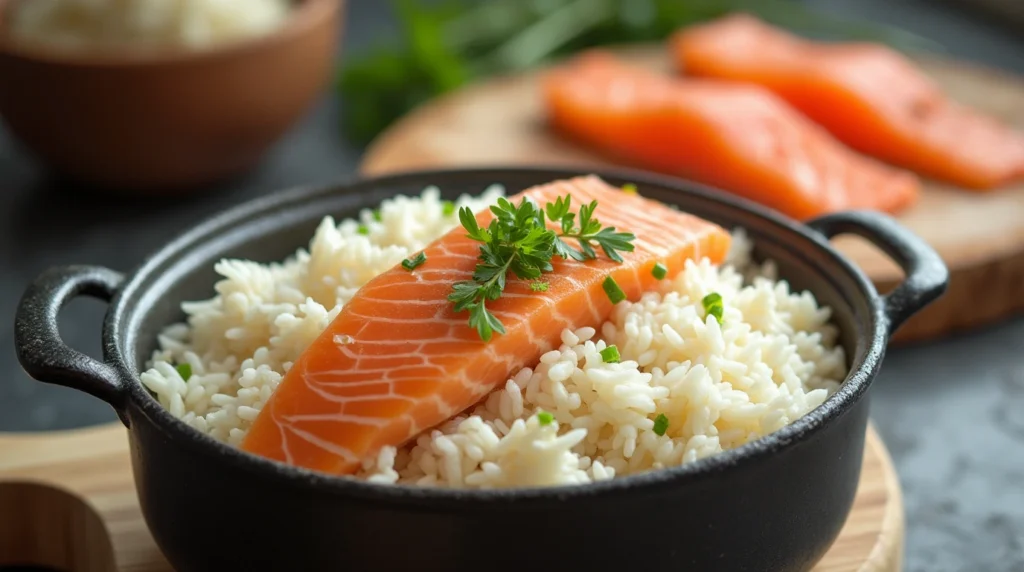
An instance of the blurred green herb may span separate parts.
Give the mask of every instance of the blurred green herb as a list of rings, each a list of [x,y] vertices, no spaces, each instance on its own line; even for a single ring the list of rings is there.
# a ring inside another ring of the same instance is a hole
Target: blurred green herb
[[[344,100],[342,110],[345,135],[355,143],[365,144],[402,115],[423,102],[481,77],[524,70],[590,47],[618,44],[661,41],[683,26],[719,17],[733,11],[744,11],[792,31],[816,37],[881,42],[905,51],[929,50],[942,51],[938,44],[906,31],[879,24],[826,15],[795,0],[447,0],[436,2],[422,2],[415,0],[391,0],[400,26],[400,37],[350,59],[341,72],[337,87]]]
[[[711,292],[702,299],[702,305],[707,315],[714,316],[718,323],[722,323],[724,308],[723,301],[721,295],[715,292]]]
[[[654,421],[654,425],[653,429],[654,433],[660,436],[664,436],[669,426],[669,419],[663,414],[659,414]]]
[[[411,272],[426,262],[427,258],[425,252],[421,251],[415,256],[409,259],[404,259],[401,263],[402,267],[407,270]]]
[[[192,371],[190,363],[181,363],[176,366],[177,373],[178,372],[182,379],[186,382],[190,379],[192,375]]]

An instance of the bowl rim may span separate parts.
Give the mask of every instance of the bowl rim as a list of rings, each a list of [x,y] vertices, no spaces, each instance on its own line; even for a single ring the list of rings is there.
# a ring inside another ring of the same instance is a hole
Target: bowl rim
[[[744,471],[746,466],[799,444],[848,413],[861,400],[877,375],[889,336],[883,306],[873,284],[851,261],[831,246],[827,238],[803,224],[759,204],[692,181],[630,169],[499,166],[418,170],[372,177],[354,177],[323,185],[302,186],[242,203],[205,220],[155,252],[127,276],[111,304],[103,326],[104,357],[121,375],[129,424],[139,423],[139,414],[158,431],[207,463],[224,463],[262,479],[269,479],[277,486],[343,497],[349,502],[385,506],[407,511],[490,510],[500,505],[505,510],[560,502],[577,501],[622,494],[651,493],[692,483],[727,472]],[[221,235],[235,223],[264,219],[279,209],[299,210],[302,204],[317,205],[332,195],[365,192],[399,186],[444,187],[444,181],[461,176],[477,180],[489,175],[496,185],[513,175],[552,179],[592,174],[609,181],[626,181],[688,194],[765,220],[778,230],[791,232],[813,245],[845,271],[870,308],[864,330],[852,332],[854,346],[847,375],[837,390],[816,408],[780,429],[738,447],[681,465],[579,485],[484,489],[446,488],[383,484],[321,473],[256,456],[197,431],[176,418],[145,389],[134,366],[136,331],[124,331],[137,315],[145,315],[147,308],[138,313],[136,301],[156,289],[164,263],[173,267],[181,255],[197,249],[208,239]]]
[[[340,13],[345,0],[288,0],[297,3],[279,26],[269,31],[196,49],[175,45],[148,50],[137,51],[119,48],[89,48],[82,50],[67,50],[36,41],[28,42],[16,40],[7,30],[8,21],[4,14],[20,2],[32,0],[0,0],[0,57],[12,57],[33,63],[76,68],[133,69],[185,65],[198,62],[220,61],[245,55],[252,52],[274,48],[286,42],[301,38],[312,28]]]

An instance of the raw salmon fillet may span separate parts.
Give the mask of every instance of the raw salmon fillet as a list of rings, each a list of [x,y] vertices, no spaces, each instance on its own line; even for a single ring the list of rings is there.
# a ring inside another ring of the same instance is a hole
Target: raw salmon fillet
[[[550,286],[546,292],[532,292],[528,283],[511,275],[503,295],[486,306],[503,322],[507,332],[485,343],[468,323],[467,312],[456,313],[447,298],[454,283],[471,279],[482,244],[467,237],[464,228],[454,229],[424,249],[426,262],[411,272],[399,265],[367,283],[293,365],[256,419],[241,448],[264,457],[326,473],[350,475],[385,446],[395,446],[473,406],[522,367],[535,365],[542,354],[558,347],[562,329],[601,325],[614,308],[601,283],[611,275],[631,301],[656,284],[651,271],[657,262],[667,266],[670,277],[684,268],[685,260],[706,257],[716,264],[725,258],[731,236],[717,225],[610,186],[595,176],[565,180],[530,188],[511,200],[529,196],[540,206],[570,194],[574,210],[593,199],[599,202],[594,216],[604,225],[635,234],[634,252],[623,252],[621,265],[601,254],[597,259],[580,262],[553,257],[553,272],[542,275]],[[494,215],[488,209],[476,215],[481,227],[486,227]]]
[[[741,13],[678,31],[670,43],[676,64],[689,75],[757,84],[773,91],[852,148],[890,163],[942,181],[977,190],[990,190],[1024,177],[1024,136],[975,110],[951,99],[908,59],[886,46],[862,43],[823,43],[806,40]]]
[[[709,80],[683,80],[631,67],[606,52],[595,49],[548,73],[543,82],[544,100],[551,125],[557,131],[588,146],[638,166],[699,181],[759,202],[801,220],[831,212],[856,208],[898,212],[915,202],[921,184],[914,175],[855,153],[769,91],[759,87]]]

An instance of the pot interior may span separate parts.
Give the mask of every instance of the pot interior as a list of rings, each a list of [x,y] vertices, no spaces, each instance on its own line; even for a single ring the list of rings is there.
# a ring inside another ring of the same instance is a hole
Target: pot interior
[[[443,197],[451,200],[464,193],[479,194],[490,184],[504,184],[506,194],[514,194],[529,186],[581,173],[563,170],[484,169],[401,175],[318,189],[301,189],[260,199],[210,220],[157,253],[138,271],[125,288],[111,315],[124,363],[137,377],[157,346],[157,334],[168,325],[185,320],[180,302],[211,298],[218,276],[212,268],[221,258],[240,258],[266,263],[284,260],[308,244],[323,216],[332,215],[336,221],[358,215],[359,209],[376,207],[384,199],[397,194],[416,195],[432,184],[438,186]],[[876,323],[873,288],[850,264],[806,227],[745,207],[736,199],[678,180],[598,173],[611,184],[637,183],[642,195],[671,204],[728,228],[743,227],[753,242],[755,260],[771,259],[777,263],[780,279],[788,281],[794,291],[810,290],[821,305],[831,306],[851,372],[860,366],[875,339]]]

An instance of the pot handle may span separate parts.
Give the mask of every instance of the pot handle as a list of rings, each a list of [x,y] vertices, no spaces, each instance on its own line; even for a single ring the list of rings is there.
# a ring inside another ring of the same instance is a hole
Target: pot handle
[[[889,333],[893,334],[909,318],[942,295],[947,289],[950,274],[944,262],[933,248],[888,215],[872,211],[848,211],[823,216],[810,221],[806,225],[828,238],[847,232],[863,237],[881,249],[901,267],[906,275],[906,279],[887,295],[882,296]]]
[[[20,301],[15,317],[15,343],[18,359],[25,371],[36,380],[63,386],[85,392],[110,404],[127,425],[124,409],[126,395],[125,386],[116,370],[112,366],[94,359],[66,345],[60,337],[58,325],[58,314],[65,304],[77,296],[86,295],[108,302],[112,300],[124,279],[121,273],[99,266],[76,265],[51,268],[43,273],[27,288]]]

